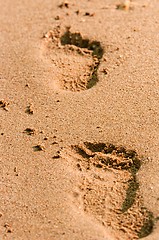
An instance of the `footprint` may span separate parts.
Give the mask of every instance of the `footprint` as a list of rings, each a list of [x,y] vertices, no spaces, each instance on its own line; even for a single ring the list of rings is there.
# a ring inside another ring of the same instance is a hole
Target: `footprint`
[[[44,35],[43,42],[43,53],[47,59],[50,59],[53,66],[54,75],[56,79],[56,83],[59,88],[65,90],[76,92],[85,90],[89,89],[95,85],[98,81],[98,73],[97,75],[99,65],[103,55],[104,51],[99,41],[92,41],[88,39],[82,37],[82,36],[79,32],[71,33],[70,28],[67,28],[63,34],[61,33],[61,29],[62,28],[58,27],[50,31]]]
[[[144,207],[143,203],[143,199],[140,192],[139,185],[136,176],[136,174],[141,165],[141,160],[135,151],[127,150],[123,147],[117,147],[111,144],[99,143],[92,143],[86,142],[77,146],[73,146],[63,149],[61,153],[62,158],[70,163],[70,166],[78,171],[79,181],[79,186],[82,201],[81,208],[85,213],[93,217],[101,224],[112,231],[116,240],[120,235],[120,239],[139,239],[147,236],[153,231],[154,219],[153,214]]]

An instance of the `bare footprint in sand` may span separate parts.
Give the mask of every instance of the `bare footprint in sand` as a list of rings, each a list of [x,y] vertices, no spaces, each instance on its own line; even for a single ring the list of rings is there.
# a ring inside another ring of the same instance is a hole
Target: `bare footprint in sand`
[[[52,30],[45,34],[43,40],[43,54],[46,58],[50,60],[52,64],[54,73],[56,80],[56,85],[61,89],[75,92],[79,91],[86,90],[92,87],[98,82],[98,78],[97,73],[100,62],[104,52],[100,42],[96,41],[90,41],[89,39],[83,38],[79,32],[71,33],[70,28],[68,28],[62,35],[60,27],[58,27]]]
[[[142,238],[147,236],[153,231],[154,219],[153,214],[144,207],[142,197],[140,193],[139,186],[136,176],[136,174],[141,165],[141,161],[135,151],[126,150],[124,147],[116,147],[112,144],[98,143],[90,143],[86,142],[77,146],[72,146],[62,150],[61,155],[64,160],[69,162],[71,167],[78,172],[80,194],[82,199],[81,208],[84,213],[93,217],[101,224],[111,231],[115,238],[116,239],[121,239],[125,240]]]

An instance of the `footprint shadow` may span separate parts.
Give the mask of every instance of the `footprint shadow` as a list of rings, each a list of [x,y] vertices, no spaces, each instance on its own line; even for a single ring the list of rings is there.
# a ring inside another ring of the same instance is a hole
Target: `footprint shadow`
[[[79,33],[71,33],[69,29],[67,29],[67,31],[62,35],[60,39],[62,45],[73,45],[79,48],[83,48],[88,50],[92,55],[94,62],[94,63],[91,68],[91,72],[90,77],[87,81],[86,85],[86,89],[88,89],[94,86],[98,81],[98,77],[97,73],[100,62],[100,59],[103,57],[104,51],[99,41],[91,41],[88,39],[83,39],[81,34]]]
[[[72,146],[64,149],[61,153],[62,158],[70,162],[70,164],[79,174],[79,188],[81,193],[83,210],[82,211],[89,215],[93,216],[99,223],[113,230],[114,233],[119,234],[124,239],[139,239],[148,236],[153,230],[155,221],[153,215],[144,205],[143,199],[139,187],[139,183],[137,179],[136,174],[140,168],[142,161],[138,156],[136,152],[132,150],[127,150],[123,147],[117,147],[111,144],[86,142],[76,146]]]

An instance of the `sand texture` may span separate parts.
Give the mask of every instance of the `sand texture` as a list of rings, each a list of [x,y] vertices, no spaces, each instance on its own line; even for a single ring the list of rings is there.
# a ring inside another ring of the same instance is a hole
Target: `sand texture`
[[[141,239],[146,240],[159,240],[159,104],[159,0],[118,0],[85,0],[79,1],[43,0],[8,0],[0,1],[0,156],[0,240],[129,240]]]

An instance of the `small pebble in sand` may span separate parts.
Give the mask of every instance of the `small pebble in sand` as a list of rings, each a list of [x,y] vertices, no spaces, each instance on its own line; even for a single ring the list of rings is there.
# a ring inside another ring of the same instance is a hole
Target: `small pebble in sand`
[[[77,167],[81,172],[82,170],[81,166],[78,162],[77,164]]]
[[[39,144],[40,145],[37,145],[33,147],[34,151],[44,151],[45,149],[45,147],[44,146]]]
[[[68,8],[69,8],[69,2],[67,1],[65,1],[61,3],[58,7],[61,8],[65,8],[63,7]]]
[[[12,228],[11,227],[8,223],[5,223],[4,226],[6,228],[6,232],[9,233],[13,232]]]
[[[94,13],[86,12],[85,12],[84,16],[88,16],[92,17],[96,14],[93,12]]]
[[[60,156],[58,153],[57,155],[55,155],[51,158],[56,159],[60,158]]]
[[[18,172],[17,167],[14,167],[15,176],[18,176]]]
[[[79,15],[80,11],[78,10],[74,12],[77,13],[75,14]]]
[[[116,8],[120,10],[124,10],[127,11],[131,9],[131,1],[129,0],[125,0],[124,2],[116,5]]]
[[[106,75],[108,74],[108,72],[107,68],[103,68],[102,72]]]
[[[8,102],[4,100],[0,100],[0,108],[2,108],[6,111],[8,111],[8,107],[9,103]]]
[[[55,19],[56,20],[60,20],[60,16],[56,16]]]
[[[34,112],[33,108],[33,104],[32,103],[28,105],[26,109],[26,113],[31,114],[35,113]]]
[[[34,135],[35,133],[35,129],[29,128],[27,128],[24,130],[24,134],[25,133],[28,135]]]
[[[48,140],[48,137],[44,137],[44,140]]]

